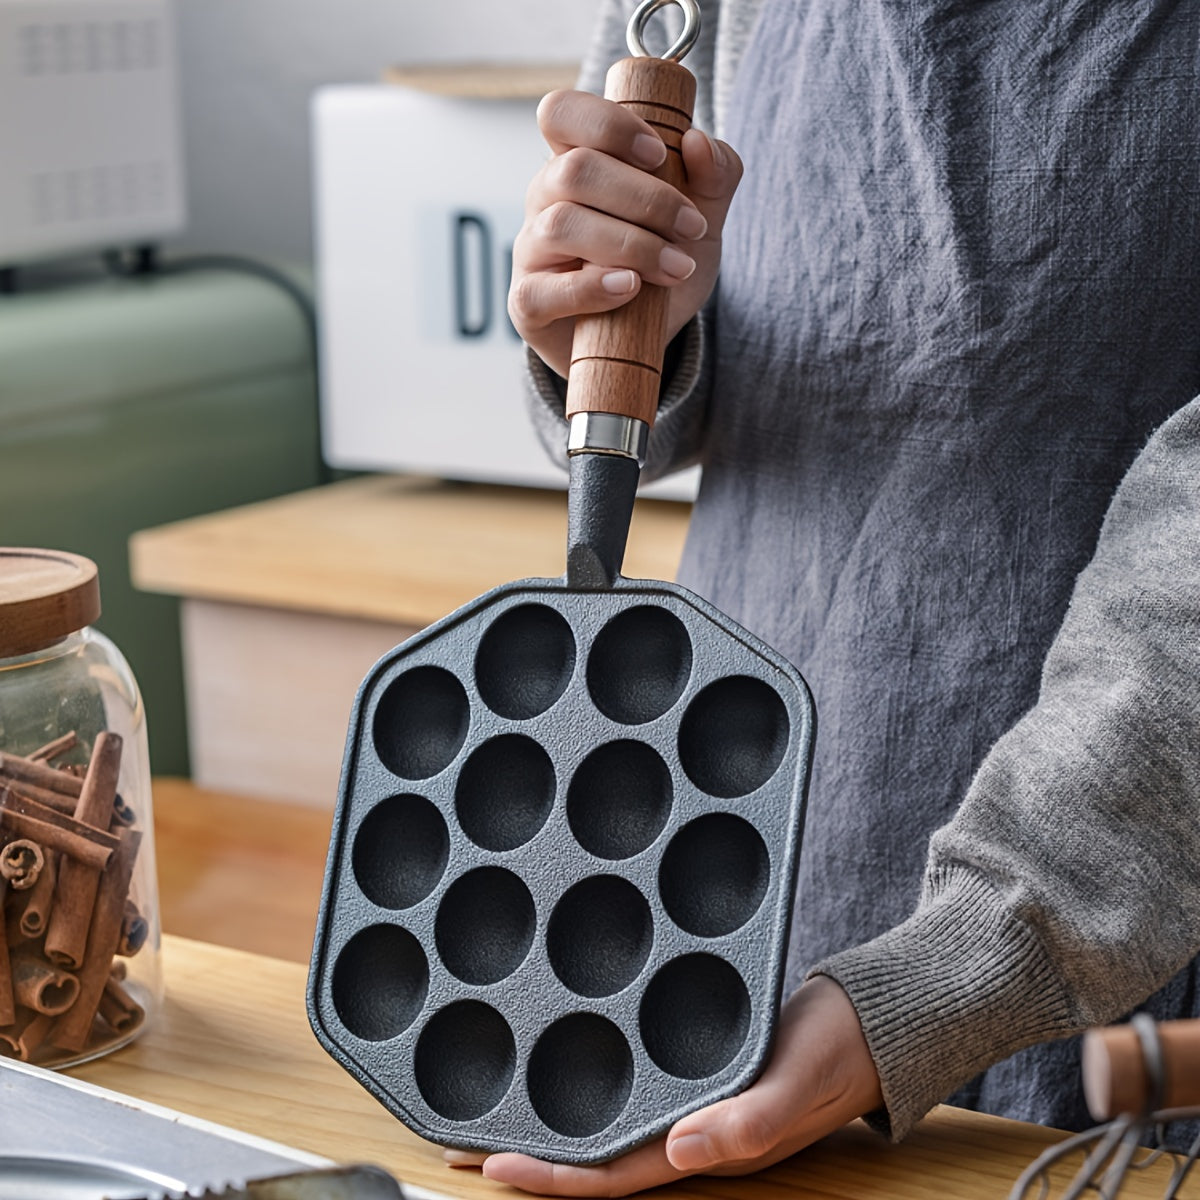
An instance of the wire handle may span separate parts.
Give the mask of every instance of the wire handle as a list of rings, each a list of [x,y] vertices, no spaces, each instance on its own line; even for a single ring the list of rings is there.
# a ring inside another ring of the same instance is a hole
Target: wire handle
[[[1065,1179],[1065,1162],[1080,1151],[1084,1159],[1058,1195],[1060,1200],[1077,1200],[1086,1193],[1095,1193],[1099,1200],[1115,1200],[1135,1171],[1148,1179],[1150,1169],[1159,1163],[1164,1169],[1163,1200],[1175,1200],[1200,1155],[1200,1135],[1187,1146],[1171,1146],[1166,1129],[1172,1122],[1200,1117],[1200,1020],[1179,1020],[1156,1023],[1148,1014],[1139,1013],[1127,1024],[1089,1030],[1084,1039],[1082,1069],[1085,1097],[1094,1117],[1112,1120],[1051,1146],[1025,1170],[1012,1189],[1009,1200],[1049,1200],[1052,1188],[1052,1167],[1059,1183]],[[1155,1148],[1146,1154],[1147,1141]],[[1146,1194],[1144,1181],[1139,1195]]]
[[[679,62],[691,49],[697,40],[700,29],[700,11],[696,0],[642,0],[632,15],[627,30],[627,45],[631,54],[637,57],[651,57],[642,40],[642,34],[651,15],[661,8],[676,4],[684,13],[684,27],[682,33],[661,57],[665,60]]]

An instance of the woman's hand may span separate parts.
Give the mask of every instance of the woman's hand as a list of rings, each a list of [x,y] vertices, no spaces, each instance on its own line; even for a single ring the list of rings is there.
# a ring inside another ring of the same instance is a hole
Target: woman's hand
[[[567,376],[575,316],[615,309],[635,296],[643,281],[672,288],[667,335],[672,338],[706,301],[718,275],[722,224],[743,170],[733,149],[693,128],[684,135],[681,149],[689,183],[683,193],[648,173],[662,163],[667,152],[651,126],[621,106],[587,93],[570,91],[549,93],[538,107],[539,126],[554,155],[534,178],[527,192],[524,223],[514,243],[509,312],[518,333],[554,371]]]
[[[622,1196],[697,1173],[732,1175],[747,1174],[780,1161],[850,1121],[882,1105],[879,1080],[854,1009],[844,991],[831,979],[818,976],[807,982],[783,1007],[773,1056],[761,1078],[743,1093],[682,1118],[663,1138],[612,1162],[592,1167],[550,1164],[521,1154],[474,1155],[458,1151],[444,1152],[451,1166],[482,1165],[484,1176],[530,1192],[568,1196]]]

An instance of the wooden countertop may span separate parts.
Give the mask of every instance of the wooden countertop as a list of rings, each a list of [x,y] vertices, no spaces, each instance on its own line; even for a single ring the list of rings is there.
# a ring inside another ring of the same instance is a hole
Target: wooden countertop
[[[386,69],[383,76],[386,83],[446,97],[476,100],[537,100],[550,91],[575,88],[581,65],[577,62],[541,63],[397,64]]]
[[[369,476],[140,532],[130,540],[131,570],[136,587],[175,595],[425,626],[494,586],[523,577],[559,577],[565,569],[566,501],[564,492],[436,481],[411,477]],[[672,579],[677,568],[691,508],[678,502],[640,500],[635,509],[624,573],[635,578]]]
[[[167,935],[163,942],[168,1001],[158,1021],[131,1046],[71,1072],[88,1081],[344,1162],[373,1161],[406,1180],[454,1196],[468,1198],[516,1194],[473,1173],[444,1168],[438,1150],[407,1131],[322,1052],[308,1028],[304,1010],[305,966]],[[1047,1129],[941,1107],[905,1143],[894,1147],[858,1123],[770,1170],[742,1179],[693,1178],[654,1193],[661,1197],[751,1200],[816,1197],[826,1200],[1003,1200],[1023,1168],[1059,1135]],[[1162,1196],[1162,1172],[1132,1181],[1120,1195],[1136,1200]]]
[[[198,787],[189,780],[159,776],[153,780],[154,827],[159,880],[159,903],[162,926],[171,933],[306,964],[311,954],[329,841],[332,812],[278,800],[265,800]]]

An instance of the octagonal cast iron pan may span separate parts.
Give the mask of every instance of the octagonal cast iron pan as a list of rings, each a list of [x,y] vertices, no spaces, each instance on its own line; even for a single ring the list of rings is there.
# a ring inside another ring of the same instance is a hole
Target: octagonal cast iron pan
[[[408,1127],[437,1144],[488,1151],[521,1150],[556,1162],[606,1161],[661,1133],[682,1115],[746,1088],[764,1067],[777,1021],[814,726],[809,690],[794,666],[702,599],[671,583],[630,581],[619,575],[639,471],[639,439],[654,418],[665,338],[667,290],[648,286],[617,312],[578,321],[569,382],[570,450],[568,562],[564,578],[509,583],[470,603],[387,654],[362,682],[350,724],[308,989],[309,1021],[326,1050]],[[695,81],[677,62],[637,56],[614,65],[605,92],[652,123],[670,148],[661,178],[682,182],[680,140],[690,121]]]

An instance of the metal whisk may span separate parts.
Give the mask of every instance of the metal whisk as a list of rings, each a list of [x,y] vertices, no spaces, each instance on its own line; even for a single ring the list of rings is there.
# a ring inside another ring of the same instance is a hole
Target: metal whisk
[[[1102,1200],[1115,1200],[1128,1180],[1157,1166],[1170,1168],[1162,1194],[1164,1200],[1178,1198],[1200,1154],[1200,1133],[1184,1151],[1167,1145],[1167,1127],[1174,1122],[1200,1117],[1200,1020],[1157,1024],[1146,1014],[1137,1014],[1128,1025],[1092,1031],[1085,1037],[1083,1063],[1085,1095],[1092,1115],[1105,1123],[1053,1145],[1033,1162],[1015,1183],[1008,1200],[1070,1200],[1093,1193]],[[1083,1159],[1062,1191],[1054,1193],[1054,1168],[1060,1168],[1059,1179],[1077,1154]]]

